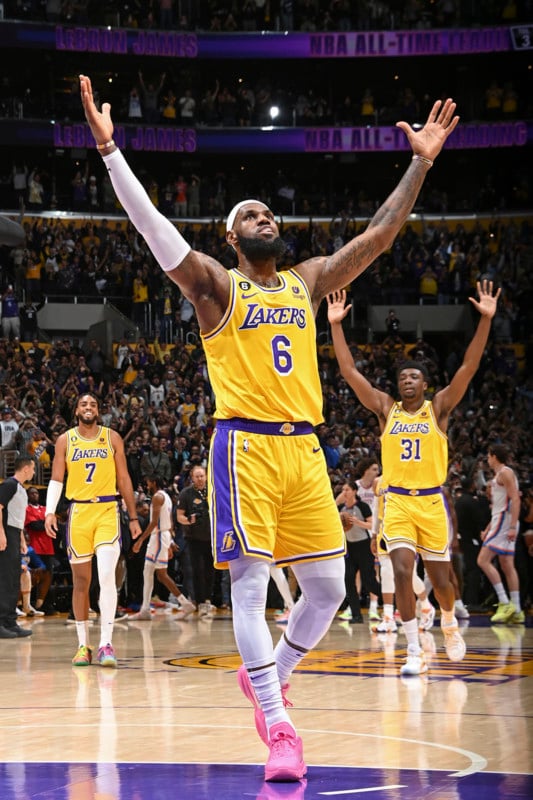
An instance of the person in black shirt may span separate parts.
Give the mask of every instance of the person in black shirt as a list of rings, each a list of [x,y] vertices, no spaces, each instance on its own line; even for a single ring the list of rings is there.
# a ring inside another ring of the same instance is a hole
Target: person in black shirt
[[[481,600],[480,591],[484,581],[483,574],[477,564],[477,559],[481,544],[481,532],[486,526],[490,518],[487,514],[487,507],[476,498],[472,476],[464,476],[461,481],[461,492],[454,502],[457,519],[458,534],[460,541],[460,546],[463,557],[463,579],[464,583],[463,596],[463,601],[467,607],[474,608],[479,606]]]
[[[16,608],[20,589],[21,553],[28,552],[24,534],[24,525],[28,499],[23,484],[33,478],[35,467],[33,459],[26,457],[17,457],[14,466],[14,475],[0,484],[0,639],[12,639],[29,636],[33,631],[18,626],[16,620]]]
[[[199,617],[213,617],[213,608],[211,601],[213,587],[214,571],[211,541],[209,509],[207,501],[206,472],[202,466],[194,466],[191,471],[191,485],[182,490],[178,497],[177,512],[177,521],[182,526],[184,535],[187,540],[190,558],[195,599],[198,604]]]

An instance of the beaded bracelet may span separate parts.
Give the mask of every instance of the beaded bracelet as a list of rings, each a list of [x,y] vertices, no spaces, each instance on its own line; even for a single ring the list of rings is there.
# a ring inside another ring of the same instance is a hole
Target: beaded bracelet
[[[112,139],[106,143],[102,144],[98,144],[96,145],[96,149],[100,151],[108,148],[114,145],[115,144],[113,139]]]
[[[430,167],[433,166],[433,161],[423,156],[417,154],[413,155],[412,160],[418,160],[427,165]]]

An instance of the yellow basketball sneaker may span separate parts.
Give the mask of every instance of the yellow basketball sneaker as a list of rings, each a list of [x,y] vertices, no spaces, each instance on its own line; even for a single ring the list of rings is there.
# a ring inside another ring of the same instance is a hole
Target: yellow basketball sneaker
[[[92,661],[92,649],[85,645],[81,645],[72,660],[72,666],[89,666]]]
[[[500,602],[497,607],[495,614],[490,618],[491,623],[495,623],[496,624],[501,623],[505,624],[510,620],[517,611],[515,605],[511,602],[506,603]]]

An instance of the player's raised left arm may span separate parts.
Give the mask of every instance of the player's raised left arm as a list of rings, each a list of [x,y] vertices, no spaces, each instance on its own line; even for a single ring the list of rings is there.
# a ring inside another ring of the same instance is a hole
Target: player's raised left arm
[[[470,297],[469,299],[481,315],[474,335],[465,353],[462,364],[456,372],[450,384],[436,394],[433,401],[433,405],[440,427],[445,431],[448,416],[462,399],[472,378],[479,367],[488,339],[493,317],[496,312],[498,299],[501,292],[501,287],[494,294],[493,287],[493,281],[477,282],[477,290],[480,300]]]
[[[394,190],[376,212],[366,230],[329,257],[312,259],[296,268],[303,275],[311,289],[315,308],[327,294],[346,286],[357,277],[383,252],[391,247],[415,203],[427,173],[449,137],[458,124],[459,117],[455,115],[456,105],[450,98],[444,102],[440,101],[434,103],[423,128],[416,132],[406,121],[397,122],[397,126],[403,130],[412,148],[413,156],[409,167]]]

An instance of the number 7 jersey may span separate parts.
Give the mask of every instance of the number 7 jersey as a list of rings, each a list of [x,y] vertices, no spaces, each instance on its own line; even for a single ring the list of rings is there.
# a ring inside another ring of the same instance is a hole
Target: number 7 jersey
[[[237,417],[265,421],[306,421],[317,426],[322,420],[322,396],[317,363],[316,328],[311,299],[306,283],[293,269],[278,272],[279,286],[272,288],[262,287],[234,268],[230,273],[230,297],[227,310],[218,326],[202,338],[207,358],[209,377],[216,396],[216,417],[223,420]]]
[[[114,457],[114,450],[111,444],[109,428],[100,426],[94,439],[82,438],[77,427],[67,430],[67,444],[65,458],[67,471],[66,496],[69,500],[88,501],[100,496],[111,496],[116,494],[116,469]]]
[[[383,481],[385,485],[397,486],[412,490],[440,486],[446,481],[448,464],[448,439],[436,422],[431,401],[426,400],[416,412],[408,412],[404,410],[401,403],[396,402],[391,408],[381,437],[382,449]]]

